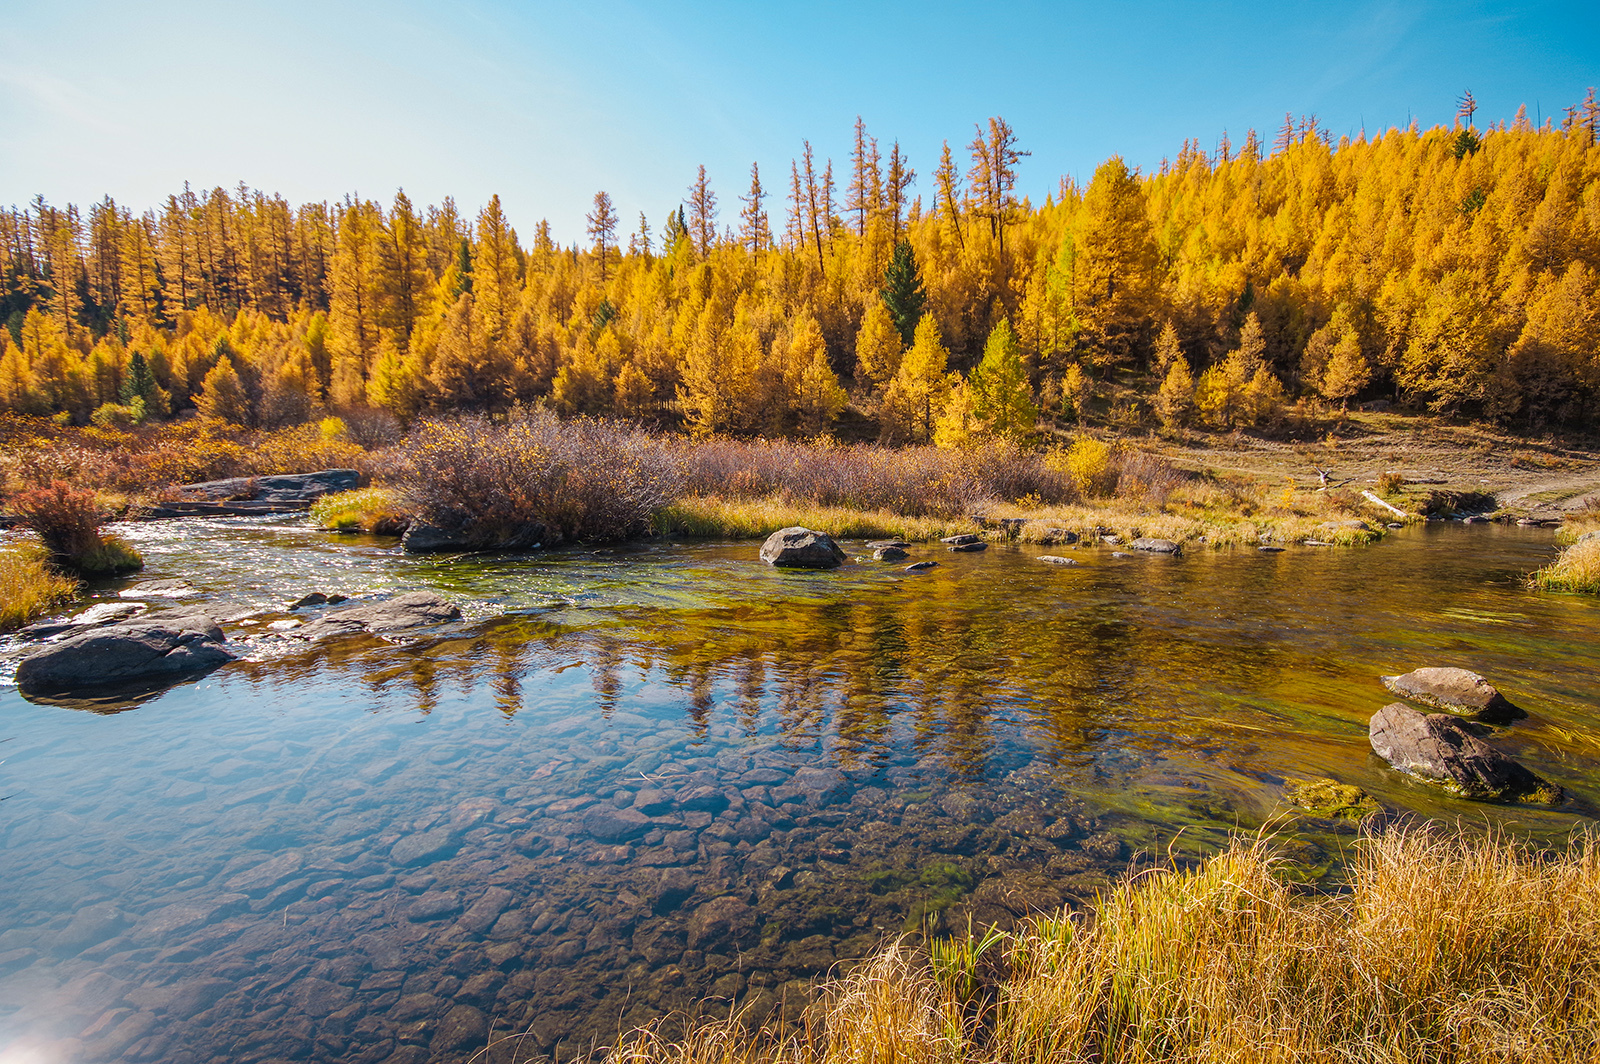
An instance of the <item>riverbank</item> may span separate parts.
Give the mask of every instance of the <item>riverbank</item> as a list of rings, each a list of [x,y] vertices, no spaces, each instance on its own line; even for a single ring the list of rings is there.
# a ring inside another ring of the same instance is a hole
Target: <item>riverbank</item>
[[[1370,835],[1355,845],[1344,889],[1309,894],[1292,889],[1270,839],[1240,840],[1194,867],[1129,876],[1088,909],[1036,917],[1012,931],[888,943],[874,956],[827,984],[799,1035],[751,1034],[736,1021],[701,1025],[679,1039],[648,1030],[631,1034],[605,1059],[630,1064],[853,1064],[892,1061],[902,1064],[1061,1064],[1078,1061],[1205,1064],[1246,1061],[1403,1060],[1411,1064],[1519,1061],[1528,1064],[1580,1064],[1600,1052],[1600,856],[1592,837],[1581,837],[1564,853],[1543,853],[1503,837],[1411,828]]]

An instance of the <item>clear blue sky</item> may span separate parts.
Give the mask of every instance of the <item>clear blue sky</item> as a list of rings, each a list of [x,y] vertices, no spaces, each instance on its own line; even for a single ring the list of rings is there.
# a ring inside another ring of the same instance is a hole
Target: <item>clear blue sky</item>
[[[1225,128],[1237,145],[1252,126],[1269,142],[1285,112],[1314,113],[1336,134],[1451,121],[1458,93],[1469,87],[1480,103],[1479,122],[1511,118],[1519,103],[1550,116],[1600,82],[1600,3],[1050,3],[515,3],[504,0],[346,2],[183,0],[0,0],[0,204],[22,204],[36,195],[85,204],[106,194],[142,210],[189,181],[199,188],[243,182],[301,203],[355,193],[387,202],[399,186],[424,204],[450,194],[470,213],[496,191],[526,240],[538,218],[548,216],[560,240],[578,239],[595,190],[609,190],[626,221],[646,210],[655,229],[704,163],[721,200],[723,222],[733,221],[754,160],[778,195],[806,137],[843,172],[858,112],[885,149],[898,138],[921,176],[913,192],[927,196],[942,140],[960,153],[977,121],[1003,114],[1033,155],[1022,163],[1021,191],[1041,200],[1065,173],[1084,179],[1112,153],[1150,169],[1192,135],[1211,148]]]

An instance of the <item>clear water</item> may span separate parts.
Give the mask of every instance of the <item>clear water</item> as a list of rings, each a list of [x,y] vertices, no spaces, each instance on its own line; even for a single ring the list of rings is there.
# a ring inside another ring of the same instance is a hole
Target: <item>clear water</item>
[[[1280,799],[1285,778],[1328,776],[1363,787],[1395,812],[1497,823],[1555,841],[1587,822],[1600,791],[1600,603],[1523,590],[1520,579],[1553,553],[1548,531],[1428,525],[1369,549],[1114,558],[1108,549],[1079,549],[1075,568],[1039,565],[1034,548],[998,546],[975,556],[918,548],[942,564],[925,575],[864,561],[830,573],[780,573],[756,561],[757,544],[651,544],[639,549],[463,560],[406,558],[390,542],[327,536],[281,518],[130,525],[149,566],[137,579],[93,589],[98,600],[145,579],[184,577],[218,616],[257,618],[228,629],[247,659],[143,701],[117,705],[36,704],[0,686],[0,1060],[448,1061],[529,1059],[552,1048],[604,1044],[620,1030],[675,1012],[794,1016],[814,979],[903,930],[950,930],[1083,900],[1142,855],[1201,849],[1273,820],[1308,877],[1335,869],[1349,830],[1293,815]],[[1365,720],[1389,699],[1376,677],[1427,664],[1462,664],[1486,674],[1531,714],[1495,741],[1575,796],[1558,810],[1460,803],[1390,773],[1367,749]],[[311,590],[355,595],[430,587],[463,605],[460,627],[408,642],[365,639],[308,647],[267,628],[284,604]]]

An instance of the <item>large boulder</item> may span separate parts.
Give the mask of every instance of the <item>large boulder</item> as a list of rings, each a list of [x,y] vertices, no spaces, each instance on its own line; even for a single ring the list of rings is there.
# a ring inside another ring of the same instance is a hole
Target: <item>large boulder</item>
[[[481,525],[460,514],[441,514],[428,519],[419,517],[410,523],[401,540],[402,549],[408,553],[447,553],[510,550],[527,550],[553,545],[548,529],[541,522],[529,521],[508,529]]]
[[[1402,675],[1381,677],[1382,684],[1392,693],[1437,708],[1470,715],[1490,723],[1500,723],[1526,717],[1526,712],[1512,704],[1481,675],[1465,669],[1450,667],[1424,667]]]
[[[1369,721],[1369,740],[1374,751],[1394,768],[1472,799],[1559,804],[1565,797],[1561,790],[1470,733],[1459,719],[1444,713],[1424,714],[1399,702],[1382,707]]]
[[[794,525],[772,533],[761,547],[760,558],[774,567],[821,569],[835,568],[846,560],[845,552],[826,534]]]
[[[213,619],[198,613],[163,615],[89,631],[48,644],[26,656],[17,664],[16,681],[21,691],[65,691],[171,679],[208,671],[234,659],[235,655],[222,645],[225,638]]]
[[[331,469],[311,473],[278,475],[252,478],[244,477],[181,485],[177,491],[189,496],[220,501],[242,499],[264,502],[285,503],[310,502],[326,494],[354,490],[361,486],[361,474],[355,469]]]
[[[446,623],[461,618],[461,609],[432,592],[418,591],[397,595],[389,599],[329,611],[289,633],[296,638],[314,640],[363,632],[383,634]]]

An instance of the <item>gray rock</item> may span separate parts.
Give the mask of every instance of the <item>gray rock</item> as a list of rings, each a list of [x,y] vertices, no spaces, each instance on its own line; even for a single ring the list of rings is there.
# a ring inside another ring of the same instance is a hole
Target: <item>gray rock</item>
[[[651,817],[659,816],[669,811],[673,804],[673,796],[666,791],[656,788],[646,788],[636,794],[633,803],[633,807],[645,815]]]
[[[1512,704],[1482,676],[1469,670],[1452,667],[1424,667],[1402,675],[1381,677],[1382,684],[1393,693],[1436,708],[1473,715],[1477,719],[1490,723],[1502,723],[1526,717],[1526,712]]]
[[[873,540],[865,542],[866,547],[875,551],[879,549],[888,548],[908,549],[913,545],[909,542],[901,540]]]
[[[446,623],[461,618],[460,608],[431,592],[418,591],[401,594],[386,600],[341,608],[327,612],[292,632],[295,638],[314,640],[362,632],[381,634]]]
[[[979,540],[973,540],[975,541],[959,543],[951,546],[947,549],[952,552],[962,552],[966,553],[983,551],[987,549],[987,543]]]
[[[1423,714],[1401,703],[1393,703],[1376,712],[1369,724],[1369,740],[1374,751],[1393,767],[1425,781],[1438,784],[1468,799],[1526,801],[1556,805],[1565,798],[1561,790],[1467,731],[1458,719],[1447,714]]]
[[[297,852],[288,851],[238,873],[229,878],[226,884],[229,891],[258,896],[268,893],[273,888],[294,876],[302,866],[303,860]]]
[[[447,828],[440,827],[402,837],[391,847],[390,858],[400,865],[413,865],[427,862],[454,852],[457,842],[455,835]]]
[[[63,955],[76,954],[117,934],[129,924],[126,915],[112,903],[107,902],[86,906],[77,910],[66,928],[57,934],[54,944],[56,952]]]
[[[873,553],[873,559],[881,561],[898,561],[909,557],[908,552],[900,547],[893,546],[877,547]]]
[[[165,680],[208,671],[235,659],[235,655],[223,646],[224,638],[220,628],[208,617],[194,613],[177,616],[168,615],[95,629],[51,643],[25,656],[18,664],[15,681],[22,691],[59,691],[105,687],[129,683]]]
[[[846,555],[827,534],[793,525],[773,533],[764,543],[759,553],[762,560],[776,567],[824,569],[837,567],[846,560]]]
[[[960,534],[941,538],[940,542],[948,546],[958,546],[981,542],[980,537],[974,534]]]
[[[431,1048],[436,1052],[458,1052],[470,1049],[482,1049],[488,1042],[488,1021],[485,1013],[472,1005],[458,1004],[449,1010],[443,1018],[431,1043]]]
[[[1043,563],[1058,566],[1073,566],[1079,564],[1073,559],[1061,556],[1045,555],[1040,555],[1037,560]]]
[[[1152,553],[1175,554],[1181,553],[1181,545],[1173,541],[1159,538],[1140,537],[1133,540],[1129,545],[1130,549]]]
[[[303,474],[289,474],[250,478],[242,477],[181,485],[177,490],[185,495],[219,501],[243,499],[277,503],[310,502],[325,494],[354,490],[361,486],[361,474],[355,469],[333,469]]]
[[[199,596],[201,592],[186,581],[179,579],[159,579],[161,580],[146,581],[118,592],[121,597],[130,599],[159,598],[179,599]]]
[[[1280,553],[1284,551],[1284,548],[1280,546],[1268,545],[1257,546],[1257,551],[1264,553]]]
[[[1078,534],[1069,530],[1056,528],[1045,529],[1038,541],[1041,545],[1049,546],[1054,545],[1068,545],[1077,543],[1079,539]]]
[[[633,808],[621,809],[608,805],[597,805],[586,811],[579,821],[582,830],[601,841],[612,842],[630,841],[644,835],[654,826],[648,816]]]
[[[19,636],[35,638],[48,638],[66,633],[78,633],[88,629],[126,621],[148,609],[146,603],[129,601],[125,602],[105,602],[97,603],[71,617],[39,622],[25,627],[18,631]]]
[[[413,922],[422,922],[434,920],[460,913],[462,908],[460,896],[452,891],[428,891],[418,896],[407,908],[405,914],[407,919]]]
[[[320,592],[313,592],[303,596],[287,607],[288,611],[293,611],[309,607],[339,604],[347,600],[347,596],[338,593],[328,594]]]
[[[500,887],[491,887],[486,893],[468,908],[459,921],[460,925],[473,933],[482,934],[495,924],[503,911],[509,907],[515,897],[510,890]]]
[[[905,567],[905,571],[910,572],[922,572],[938,566],[940,564],[936,561],[927,560],[929,561],[920,561]]]
[[[688,947],[693,950],[744,948],[754,944],[756,933],[756,912],[744,901],[729,894],[709,900],[698,907],[688,921]]]

